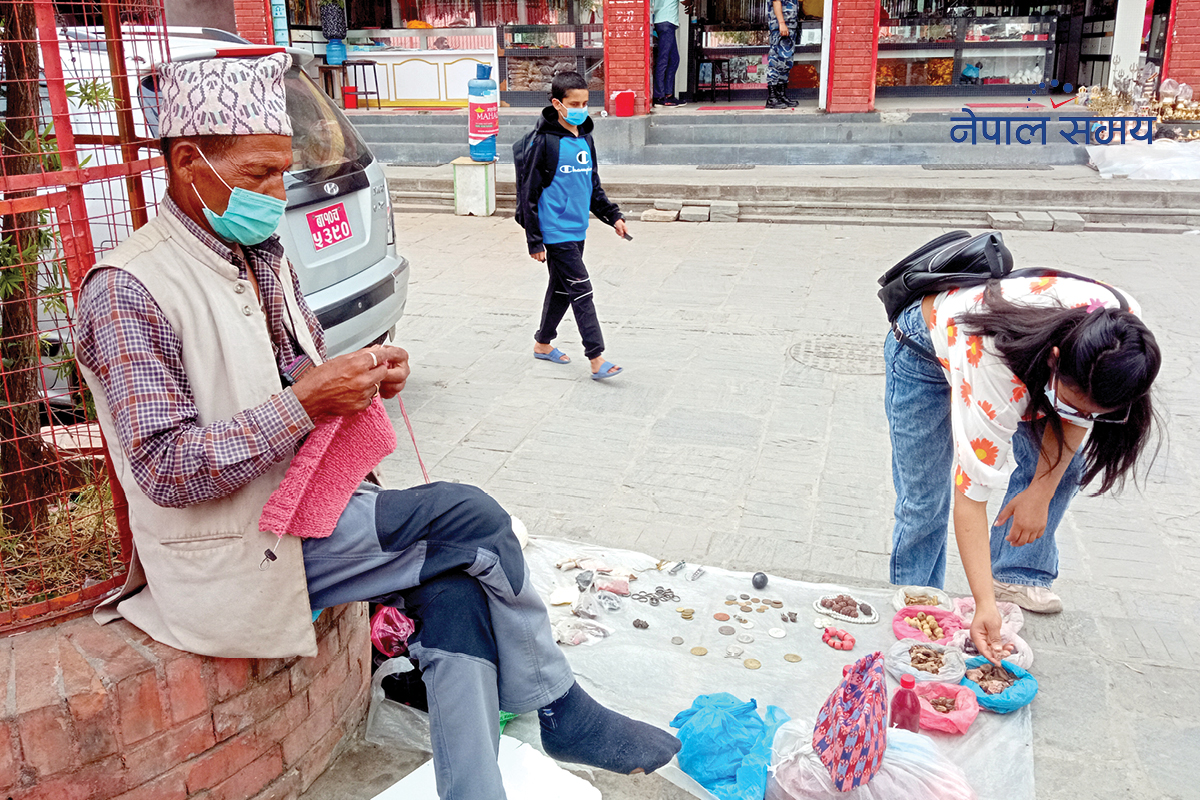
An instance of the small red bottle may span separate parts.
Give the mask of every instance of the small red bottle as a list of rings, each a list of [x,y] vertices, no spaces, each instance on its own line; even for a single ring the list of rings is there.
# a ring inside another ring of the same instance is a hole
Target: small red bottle
[[[893,695],[891,703],[889,726],[908,730],[918,734],[920,728],[920,709],[919,700],[913,689],[915,685],[915,678],[911,675],[906,674],[901,676],[901,686]]]

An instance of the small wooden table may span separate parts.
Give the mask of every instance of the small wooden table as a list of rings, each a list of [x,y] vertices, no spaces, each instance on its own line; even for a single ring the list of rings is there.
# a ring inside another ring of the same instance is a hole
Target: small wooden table
[[[345,64],[337,65],[319,64],[318,69],[324,90],[335,102],[339,108],[345,109],[343,89],[347,85]]]

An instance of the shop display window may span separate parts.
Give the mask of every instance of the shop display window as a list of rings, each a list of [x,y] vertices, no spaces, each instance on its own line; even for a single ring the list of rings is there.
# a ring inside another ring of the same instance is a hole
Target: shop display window
[[[1039,56],[1023,56],[999,54],[985,51],[981,52],[968,49],[963,51],[964,69],[957,82],[961,84],[1011,84],[1024,86],[1035,85],[1045,80],[1044,59]]]
[[[1054,30],[1054,23],[1047,21],[1037,21],[1021,18],[1003,18],[995,20],[972,20],[967,23],[964,39],[968,42],[1014,42],[1049,41]]]
[[[953,57],[927,58],[881,58],[877,62],[876,85],[880,87],[905,86],[949,86],[952,82],[954,61]]]
[[[945,23],[910,25],[894,24],[885,26],[881,25],[879,43],[884,44],[905,44],[955,42],[956,38],[956,28],[950,21]]]

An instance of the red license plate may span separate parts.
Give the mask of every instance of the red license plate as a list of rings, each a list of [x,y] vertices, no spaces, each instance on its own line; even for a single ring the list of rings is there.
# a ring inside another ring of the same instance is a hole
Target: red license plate
[[[319,250],[352,237],[352,231],[343,203],[338,204],[306,214],[306,216],[315,250]]]

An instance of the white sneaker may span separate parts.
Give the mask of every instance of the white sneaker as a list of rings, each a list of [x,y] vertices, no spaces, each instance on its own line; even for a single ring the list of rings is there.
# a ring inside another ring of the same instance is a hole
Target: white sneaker
[[[1006,583],[993,579],[994,594],[997,600],[1011,602],[1026,610],[1037,613],[1052,614],[1060,613],[1064,608],[1061,599],[1047,588]]]

